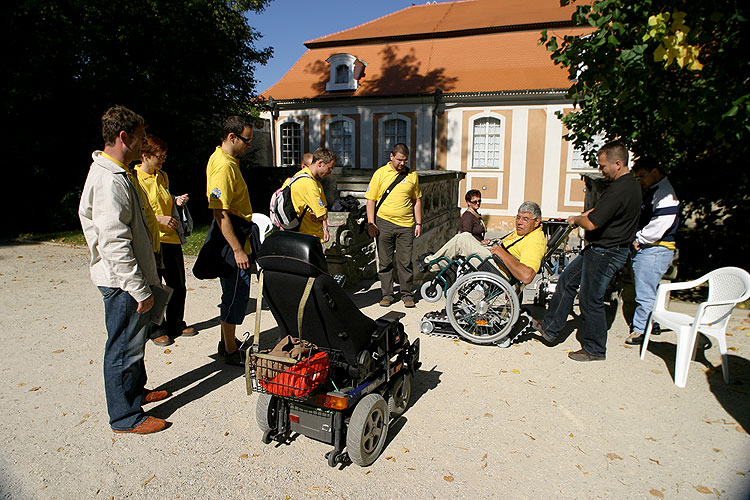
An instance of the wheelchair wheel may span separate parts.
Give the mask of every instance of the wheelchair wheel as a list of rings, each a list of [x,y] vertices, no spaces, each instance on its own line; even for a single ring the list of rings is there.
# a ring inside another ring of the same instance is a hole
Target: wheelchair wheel
[[[277,423],[277,398],[271,395],[260,393],[256,405],[256,421],[259,427],[264,433],[276,429]]]
[[[450,324],[461,336],[470,341],[481,344],[495,343],[509,335],[520,314],[520,305],[518,297],[514,289],[506,280],[495,274],[486,272],[474,272],[461,277],[448,292],[446,302],[446,311]]]
[[[394,382],[387,401],[389,413],[391,418],[398,418],[404,413],[409,403],[411,392],[411,377],[409,373],[405,373],[397,378]]]
[[[440,300],[443,294],[443,289],[441,285],[431,280],[423,283],[420,289],[421,297],[428,302],[434,303]]]
[[[379,455],[385,443],[389,426],[388,409],[386,402],[380,394],[368,394],[356,405],[349,422],[346,438],[348,456],[352,462],[363,467],[372,464]]]

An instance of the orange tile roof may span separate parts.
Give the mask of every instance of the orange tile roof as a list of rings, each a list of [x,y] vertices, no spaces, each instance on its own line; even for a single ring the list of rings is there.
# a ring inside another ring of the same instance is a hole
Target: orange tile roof
[[[582,28],[566,27],[558,21],[570,20],[571,10],[559,8],[559,0],[468,0],[410,7],[363,25],[306,43],[309,48],[281,80],[263,93],[265,97],[272,96],[277,100],[287,100],[331,97],[415,95],[432,93],[438,86],[446,93],[495,92],[569,88],[570,84],[565,70],[553,64],[546,49],[538,44],[542,25],[552,23],[550,32],[558,35],[581,34]],[[350,53],[368,65],[356,91],[325,92],[331,69],[325,59],[336,53]],[[489,29],[507,26],[514,23],[515,28]],[[425,37],[417,33],[429,33],[433,34]],[[387,26],[387,39],[382,38]]]
[[[544,23],[570,22],[575,6],[560,7],[560,0],[462,0],[425,5],[414,5],[353,28],[312,40],[304,43],[310,48],[326,44],[385,37],[414,36],[462,31]]]

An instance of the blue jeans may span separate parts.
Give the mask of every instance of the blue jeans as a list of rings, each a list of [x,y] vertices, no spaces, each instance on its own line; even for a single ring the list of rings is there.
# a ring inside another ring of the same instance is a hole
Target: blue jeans
[[[234,267],[231,275],[227,277],[221,277],[220,281],[222,289],[222,293],[220,309],[220,319],[228,324],[241,325],[244,319],[249,298],[250,280],[250,271]]]
[[[648,246],[634,253],[632,260],[632,267],[634,279],[636,307],[634,313],[632,331],[636,333],[644,333],[648,318],[652,311],[655,301],[657,288],[662,277],[668,269],[674,255],[674,251],[664,247],[656,245],[657,246]]]
[[[103,296],[105,312],[105,322],[108,336],[105,348],[103,370],[107,405],[111,428],[115,430],[130,430],[141,424],[147,417],[142,409],[143,390],[147,379],[144,361],[144,352],[147,339],[147,330],[150,315],[137,313],[137,303],[130,294],[119,288],[98,287]]]
[[[549,306],[541,324],[547,334],[556,337],[566,324],[568,315],[572,310],[575,298],[578,293],[582,324],[580,330],[580,338],[583,349],[592,356],[606,356],[607,326],[603,297],[614,274],[625,265],[629,252],[628,247],[618,247],[606,249],[588,246],[583,250],[581,254],[568,265],[560,276],[555,292],[550,300]]]

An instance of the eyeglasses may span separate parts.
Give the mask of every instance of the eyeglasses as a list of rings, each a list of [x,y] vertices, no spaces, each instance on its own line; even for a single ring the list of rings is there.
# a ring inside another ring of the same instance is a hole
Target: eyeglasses
[[[471,204],[477,203],[481,203],[481,199],[473,199],[475,200],[470,200],[469,204],[470,203],[473,203]]]
[[[160,160],[166,160],[167,158],[167,154],[158,154],[153,156],[156,158]]]
[[[235,134],[235,136],[241,140],[246,144],[251,141],[252,138],[246,138],[238,134]]]
[[[527,223],[535,219],[536,218],[532,217],[517,215],[515,218],[518,222],[519,220],[525,223]]]

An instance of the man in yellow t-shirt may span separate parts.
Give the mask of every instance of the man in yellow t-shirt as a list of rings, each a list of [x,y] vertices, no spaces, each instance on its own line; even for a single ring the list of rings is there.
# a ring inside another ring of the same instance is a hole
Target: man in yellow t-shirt
[[[297,214],[302,216],[299,232],[315,236],[323,242],[327,242],[330,237],[327,222],[327,201],[321,184],[319,180],[329,175],[334,167],[337,157],[331,150],[324,148],[319,148],[310,156],[311,163],[306,165],[303,158],[303,168],[285,181],[281,187],[286,187],[292,178],[302,175],[290,187],[292,203]]]
[[[222,294],[220,307],[221,337],[218,350],[228,364],[244,365],[243,353],[239,350],[235,336],[236,325],[242,324],[249,298],[250,278],[250,264],[249,255],[252,251],[249,235],[242,244],[237,230],[230,219],[230,214],[251,223],[252,219],[252,209],[246,184],[240,171],[238,157],[245,154],[252,140],[252,128],[243,117],[231,116],[225,120],[222,130],[222,142],[210,157],[206,168],[208,206],[213,212],[215,222],[233,253],[236,266],[232,268],[232,275],[221,277]]]
[[[541,226],[541,208],[534,202],[527,201],[520,206],[516,218],[516,230],[503,239],[502,244],[489,247],[483,245],[476,240],[471,233],[460,233],[453,237],[436,252],[425,257],[423,261],[431,261],[441,257],[453,259],[459,256],[466,257],[473,254],[482,259],[486,259],[494,255],[500,258],[511,273],[521,282],[527,284],[531,282],[539,270],[546,251],[547,242]]]
[[[375,171],[365,194],[368,224],[368,234],[376,240],[378,256],[378,273],[381,284],[382,298],[379,305],[387,307],[393,303],[393,281],[392,276],[394,261],[397,269],[402,299],[406,308],[415,306],[413,295],[413,269],[412,258],[413,240],[421,235],[422,223],[421,193],[416,171],[409,171],[407,164],[409,153],[408,147],[402,143],[395,144],[390,155],[390,162]],[[401,173],[405,175],[388,194],[385,193]]]

